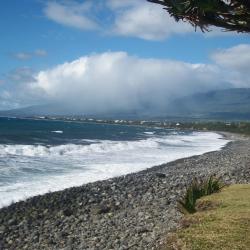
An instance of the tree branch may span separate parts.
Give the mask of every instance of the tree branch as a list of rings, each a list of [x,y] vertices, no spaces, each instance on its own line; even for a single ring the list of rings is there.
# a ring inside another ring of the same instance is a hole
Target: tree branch
[[[179,20],[188,21],[192,25],[199,28],[203,31],[208,31],[208,27],[211,26],[221,27],[227,31],[250,32],[250,0],[231,0],[226,1],[220,0],[161,0],[146,0],[149,2],[157,4],[164,6],[164,9],[168,11],[170,15],[174,17],[177,21]]]

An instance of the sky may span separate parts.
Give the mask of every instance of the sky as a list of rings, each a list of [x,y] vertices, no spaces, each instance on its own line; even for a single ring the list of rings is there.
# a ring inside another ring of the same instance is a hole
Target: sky
[[[227,88],[250,87],[249,67],[250,63],[250,49],[249,34],[241,34],[230,32],[224,32],[217,28],[211,28],[210,32],[204,33],[183,22],[175,22],[161,6],[149,3],[145,0],[11,0],[2,0],[0,11],[0,110],[10,109],[56,102],[63,103],[80,108],[87,113],[121,111],[148,108],[155,110],[163,109],[173,99],[183,96],[211,90]]]

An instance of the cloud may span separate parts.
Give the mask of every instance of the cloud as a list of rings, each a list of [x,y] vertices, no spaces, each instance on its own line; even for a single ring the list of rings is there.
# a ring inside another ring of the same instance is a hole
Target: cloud
[[[224,67],[225,67],[243,72],[249,72],[250,58],[250,44],[241,44],[234,47],[227,49],[219,50],[212,54],[212,59],[218,64]]]
[[[47,51],[42,49],[38,49],[33,52],[22,52],[14,53],[12,56],[17,59],[19,60],[26,61],[31,59],[35,57],[43,57],[47,56]]]
[[[226,49],[222,49],[215,52],[211,55],[212,60],[225,71],[225,76],[234,83],[235,86],[244,87],[250,87],[250,77],[249,73],[250,57],[250,44],[242,44]]]
[[[29,53],[21,52],[19,52],[13,55],[16,59],[21,60],[27,60],[31,58],[33,56]]]
[[[62,25],[84,30],[97,30],[104,34],[134,37],[149,40],[163,40],[174,34],[185,34],[189,32],[195,32],[192,26],[182,22],[177,22],[164,10],[159,6],[143,0],[108,0],[106,1],[101,1],[94,4],[90,1],[82,2],[70,1],[48,2],[44,9],[45,16],[51,20]],[[109,21],[105,23],[108,19]]]
[[[145,1],[143,2],[139,0],[129,1],[131,0],[124,1],[110,0],[107,5],[114,11],[115,15],[114,25],[112,29],[113,32],[118,35],[136,37],[143,39],[150,40],[162,40],[167,38],[175,34],[185,34],[190,32],[194,32],[194,28],[186,23],[180,22],[176,22],[162,7],[155,4],[149,3]]]
[[[165,109],[169,102],[176,98],[200,92],[205,92],[211,90],[233,87],[250,87],[250,77],[245,65],[249,65],[250,45],[244,44],[230,48],[214,52],[211,56],[214,62],[210,64],[190,63],[180,61],[149,58],[142,58],[130,55],[125,52],[109,52],[81,57],[73,61],[63,63],[52,68],[35,73],[29,68],[19,68],[9,73],[0,88],[1,108],[9,106],[20,106],[58,102],[81,111],[87,114],[91,114],[107,112],[115,112],[132,111],[145,112],[143,111],[158,113]]]
[[[79,3],[75,1],[66,1],[64,2],[48,2],[44,10],[44,12],[47,18],[59,24],[79,29],[84,30],[94,30],[98,28],[98,24],[92,19],[90,14],[88,14],[90,9],[92,5],[91,2],[87,1],[83,3]]]
[[[127,7],[132,7],[136,5],[141,5],[143,3],[144,5],[145,1],[144,3],[140,0],[122,0],[124,1],[116,0],[107,0],[107,6],[111,9],[113,10],[122,8]]]
[[[27,67],[22,67],[16,69],[12,71],[7,74],[4,80],[4,84],[0,86],[0,109],[4,110],[9,109],[17,108],[31,105],[37,103],[42,103],[47,101],[46,95],[40,91],[42,90],[36,89],[31,89],[30,83],[36,81],[35,76],[35,72],[31,68]]]
[[[27,82],[34,81],[35,78],[33,76],[34,73],[31,68],[27,67],[20,67],[22,68],[18,68],[12,71],[7,74],[7,78],[10,82],[15,83]]]
[[[34,55],[39,56],[37,57],[42,57],[47,56],[47,51],[42,49],[38,49],[34,51]]]
[[[62,102],[81,110],[86,113],[118,112],[135,110],[153,112],[163,110],[170,101],[174,98],[198,92],[207,91],[213,89],[222,88],[226,86],[221,81],[220,73],[215,65],[193,64],[177,61],[154,59],[147,59],[131,56],[124,52],[108,52],[106,53],[82,57],[74,61],[65,63],[48,70],[42,71],[35,75],[33,81],[29,81],[28,85],[30,90],[41,93],[46,97],[48,102]]]
[[[5,110],[17,108],[19,107],[19,104],[14,101],[9,101],[11,100],[11,96],[9,92],[4,90],[3,89],[0,93],[0,106],[1,110]]]
[[[210,32],[202,33],[200,29],[195,30],[191,24],[182,21],[176,22],[174,18],[170,16],[168,12],[161,6],[156,4],[147,2],[143,0],[126,0],[122,1],[118,0],[108,0],[107,3],[108,7],[112,10],[115,16],[114,23],[112,30],[114,33],[118,35],[135,37],[148,40],[163,40],[168,38],[174,35],[181,35],[189,33],[194,33],[202,35],[207,38],[219,36],[232,36],[236,34],[236,32],[224,32],[222,28],[218,28],[212,26],[209,28]]]
[[[105,35],[111,35],[140,38],[140,39],[157,41],[166,39],[174,35],[184,35],[188,33],[195,33],[195,29],[189,23],[181,21],[177,23],[162,6],[142,0],[104,0],[94,1],[88,0],[84,1],[68,0],[58,0],[56,1],[49,1],[45,4],[44,11],[45,16],[50,20],[62,25],[82,30],[84,31],[93,30]],[[198,29],[196,33],[199,34],[203,34],[206,38],[217,36],[233,35],[233,32],[222,32],[220,28],[212,27],[211,32],[203,33]]]

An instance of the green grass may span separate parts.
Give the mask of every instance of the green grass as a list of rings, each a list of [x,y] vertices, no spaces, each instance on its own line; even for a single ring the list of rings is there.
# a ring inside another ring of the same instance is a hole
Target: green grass
[[[168,250],[172,249],[179,250],[250,250],[250,184],[246,184],[242,185],[234,185],[224,188],[221,192],[201,198],[197,203],[197,213],[186,215],[182,221],[182,228],[168,236],[167,242],[163,249]]]

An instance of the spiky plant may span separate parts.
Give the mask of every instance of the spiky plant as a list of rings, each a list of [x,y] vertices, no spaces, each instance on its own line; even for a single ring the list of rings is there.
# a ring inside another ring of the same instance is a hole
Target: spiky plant
[[[225,186],[222,181],[218,178],[214,176],[210,176],[210,177],[204,180],[205,179],[200,179],[194,178],[190,185],[187,187],[186,192],[182,200],[178,201],[181,206],[181,210],[184,210],[190,213],[192,213],[196,212],[196,201],[200,198],[207,195],[218,192],[219,191]]]
[[[225,186],[220,179],[221,178],[217,178],[214,176],[210,176],[206,181],[205,179],[203,186],[204,190],[203,191],[203,195],[209,195],[216,192],[220,191],[220,189],[221,189]]]
[[[180,205],[186,210],[190,213],[194,213],[196,211],[195,208],[196,200],[200,198],[202,195],[202,191],[200,187],[200,182],[199,184],[198,179],[194,179],[189,187],[187,188],[186,193],[183,199],[184,200],[179,201]]]

